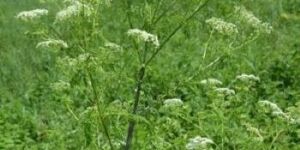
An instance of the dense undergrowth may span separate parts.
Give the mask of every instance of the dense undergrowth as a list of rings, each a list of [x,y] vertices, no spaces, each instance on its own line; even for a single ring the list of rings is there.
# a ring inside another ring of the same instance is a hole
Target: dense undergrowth
[[[0,149],[8,150],[25,149],[134,149],[141,150],[156,149],[160,150],[205,149],[243,149],[247,150],[258,149],[295,150],[300,149],[300,40],[300,2],[296,0],[251,0],[230,0],[226,1],[212,0],[191,0],[187,1],[177,0],[130,0],[126,1],[94,0],[63,1],[49,0],[1,0],[0,6]]]

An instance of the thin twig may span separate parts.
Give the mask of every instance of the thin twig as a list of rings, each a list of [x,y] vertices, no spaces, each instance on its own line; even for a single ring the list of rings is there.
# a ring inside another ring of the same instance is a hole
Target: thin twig
[[[100,113],[100,106],[98,100],[99,102],[99,97],[97,92],[96,90],[96,86],[95,86],[93,78],[91,73],[87,68],[88,72],[87,70],[91,83],[91,86],[93,91],[96,107],[97,105],[97,111],[99,115],[99,118],[104,130],[106,136],[109,142],[109,143],[111,150],[115,150],[114,149],[109,133],[104,121],[104,120],[101,114]]]
[[[100,121],[100,122],[103,128],[105,135],[107,138],[108,139],[111,150],[115,150],[114,149],[109,132],[102,116],[100,113],[100,106],[98,100],[99,102],[99,97],[98,93],[96,89],[95,81],[94,80],[91,72],[87,66],[86,72],[87,71],[88,76],[91,83],[92,90],[94,97],[94,102],[97,108],[97,112],[99,116],[99,117],[96,118],[101,120]],[[84,48],[80,47],[80,49],[84,51],[85,52],[87,51]],[[90,59],[90,57],[88,57],[88,60],[87,58],[86,62],[87,64]],[[99,120],[98,121],[99,123]]]
[[[152,61],[165,45],[182,27],[188,22],[207,4],[209,0],[207,0],[203,3],[205,4],[200,4],[195,10],[192,14],[185,19],[173,30],[161,44],[156,50],[151,57],[147,60],[145,64],[146,66]]]
[[[124,1],[124,2],[126,6],[126,9],[125,9],[127,21],[129,25],[129,28],[132,29],[134,28],[134,26],[132,22],[132,19],[130,14],[131,8],[130,9],[131,5],[130,0],[128,0]],[[138,44],[132,39],[133,44],[136,51],[138,55],[138,59],[140,63],[142,62],[141,53],[140,53]]]
[[[278,138],[279,138],[280,134],[284,132],[284,130],[279,130],[281,131],[277,132],[276,136],[274,137],[270,145],[269,149],[272,150],[275,143]]]

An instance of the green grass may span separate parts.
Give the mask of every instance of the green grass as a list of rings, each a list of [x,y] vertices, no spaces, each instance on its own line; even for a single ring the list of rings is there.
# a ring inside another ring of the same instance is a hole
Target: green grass
[[[87,10],[63,22],[55,22],[56,13],[71,4],[53,0],[1,0],[0,6],[0,149],[8,150],[25,149],[31,150],[40,149],[124,149],[129,124],[135,124],[130,149],[184,150],[190,139],[199,136],[211,139],[215,143],[207,145],[207,149],[242,149],[249,150],[254,149],[295,150],[300,149],[300,80],[300,52],[300,4],[297,0],[283,1],[262,0],[250,1],[221,1],[211,0],[190,19],[185,21],[178,30],[173,30],[193,12],[201,0],[182,1],[178,0],[113,1],[108,5],[109,1],[89,0],[81,1],[93,8],[92,15],[86,16]],[[161,45],[165,39],[166,43],[146,66],[144,76],[139,74],[143,69],[144,64],[157,50],[151,43],[136,39],[127,35],[127,31],[132,28],[137,28],[156,35]],[[257,30],[240,17],[233,7],[243,5],[259,19],[270,24],[273,28],[270,34]],[[212,17],[221,18],[236,25],[239,33],[235,35],[223,35],[215,31],[211,34],[212,28],[205,21]],[[27,22],[15,18],[19,12],[39,8],[49,9],[49,15]],[[201,84],[202,80],[213,78],[223,81],[221,87],[233,89],[236,93],[230,96],[217,94],[212,86]],[[68,48],[53,47],[37,48],[37,43],[51,38],[63,40],[68,44]],[[276,104],[285,113],[275,116],[272,112],[272,108],[261,106],[261,100],[267,100]],[[243,73],[252,74],[260,78],[260,81],[241,82],[235,78]],[[182,100],[183,104],[179,106],[168,107],[164,104],[165,100],[175,98]],[[104,45],[110,42],[117,44],[121,48],[111,48]],[[138,96],[139,100],[136,113],[131,113]],[[295,124],[291,119],[299,120]],[[156,22],[161,13],[162,18]],[[168,38],[172,31],[177,31],[173,34]]]

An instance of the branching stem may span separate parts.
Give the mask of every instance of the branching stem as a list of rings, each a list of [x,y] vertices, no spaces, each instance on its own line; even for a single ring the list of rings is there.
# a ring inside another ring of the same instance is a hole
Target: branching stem
[[[138,71],[136,82],[135,94],[133,107],[132,114],[132,115],[136,115],[140,99],[141,91],[142,91],[142,87],[144,80],[146,69],[147,65],[153,60],[162,49],[169,40],[188,22],[207,4],[209,0],[206,0],[203,4],[199,4],[199,6],[193,11],[191,15],[190,15],[179,24],[163,41],[160,46],[161,47],[158,47],[150,57],[150,58],[146,60],[147,46],[148,45],[145,45],[144,58],[141,66]],[[130,120],[127,132],[126,143],[124,149],[125,150],[130,150],[134,133],[134,129],[136,124],[136,121],[134,120]],[[127,12],[127,17],[131,28],[132,28],[132,24],[130,18],[130,16]],[[129,7],[130,6],[127,2],[127,6]]]

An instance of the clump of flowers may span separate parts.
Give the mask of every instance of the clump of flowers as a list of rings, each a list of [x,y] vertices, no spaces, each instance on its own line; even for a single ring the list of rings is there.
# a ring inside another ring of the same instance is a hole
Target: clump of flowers
[[[246,82],[252,81],[256,81],[259,82],[260,80],[260,78],[252,74],[248,75],[249,74],[243,74],[245,73],[242,74],[237,76],[236,79],[239,80]]]
[[[36,45],[36,48],[42,48],[57,47],[64,48],[68,48],[68,44],[65,42],[61,40],[49,39],[48,40],[40,42]]]
[[[84,54],[80,54],[78,57],[78,59],[77,59],[79,63],[83,63],[87,61],[88,59],[88,57],[89,59],[91,55],[88,53],[83,53]]]
[[[272,30],[272,26],[270,24],[263,22],[255,16],[252,12],[247,10],[244,6],[236,6],[235,9],[238,14],[239,14],[240,18],[248,24],[257,29],[266,33],[270,34]]]
[[[270,110],[268,111],[270,111],[272,115],[277,116],[285,116],[285,114],[282,110],[282,109],[278,107],[278,105],[272,102],[266,100],[262,100],[262,101],[257,102],[262,106],[268,109]]]
[[[78,57],[72,58],[68,56],[66,56],[62,58],[58,59],[58,63],[60,66],[64,66],[71,67],[74,69],[75,66],[75,68],[78,67],[80,65],[84,64],[86,61],[90,56],[90,54],[88,53],[82,53],[84,54],[80,54]]]
[[[110,42],[107,42],[103,45],[106,47],[110,49],[117,50],[118,50],[122,49],[120,45]]]
[[[208,24],[214,29],[212,30],[215,30],[220,33],[224,35],[230,35],[238,33],[238,30],[236,25],[235,24],[223,21],[223,19],[213,17],[205,21]]]
[[[294,114],[299,115],[299,111],[297,107],[289,107],[288,109],[288,113],[283,112],[282,109],[279,108],[277,104],[271,102],[266,100],[265,100],[257,102],[262,106],[265,107],[266,111],[270,112],[273,116],[281,117],[285,119],[288,123],[294,124],[298,124],[300,123],[300,119],[296,116],[294,116],[296,115]]]
[[[66,57],[60,58],[58,59],[57,62],[61,68],[63,66],[73,67],[77,66],[78,62],[78,60],[74,58],[70,58],[69,56],[64,56]]]
[[[290,121],[293,125],[294,124],[300,124],[300,102],[297,102],[295,106],[289,107],[287,109],[288,112],[287,112],[289,116],[293,117],[290,119]]]
[[[227,96],[234,95],[235,95],[235,91],[233,89],[225,88],[216,88],[215,90],[218,94]]]
[[[211,140],[211,139],[199,136],[196,136],[196,137],[189,139],[188,145],[187,143],[186,145],[186,149],[191,150],[206,149],[210,148],[209,147],[209,145],[214,144],[213,140]]]
[[[165,108],[166,107],[176,107],[184,105],[183,104],[182,100],[180,99],[175,98],[171,99],[166,99],[163,103]]]
[[[222,85],[222,82],[217,79],[211,78],[210,78],[200,81],[200,84],[205,85],[209,85],[213,86]]]
[[[17,18],[24,21],[31,21],[37,18],[40,18],[41,16],[48,15],[48,10],[46,9],[34,9],[36,10],[24,11],[19,13],[16,17]]]
[[[51,84],[50,86],[54,91],[58,91],[61,92],[69,89],[70,87],[70,83],[67,82],[62,80],[58,80],[60,81]]]
[[[64,9],[60,11],[56,14],[56,18],[55,22],[60,22],[68,19],[74,17],[72,16],[76,16],[84,10],[84,15],[89,16],[90,16],[92,12],[92,8],[87,5],[83,4],[78,1],[74,1],[76,2],[73,2],[73,4]]]
[[[256,136],[255,139],[256,140],[260,142],[263,142],[263,138],[264,139],[262,135],[261,134],[260,130],[259,129],[254,127],[247,123],[245,123],[244,126],[246,127],[247,131],[255,135]]]
[[[131,29],[127,31],[128,36],[129,36],[139,39],[137,40],[142,40],[142,41],[151,43],[152,44],[156,47],[159,47],[160,45],[158,39],[159,38],[155,35],[149,33],[145,31],[138,29]]]

